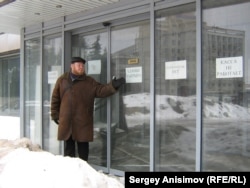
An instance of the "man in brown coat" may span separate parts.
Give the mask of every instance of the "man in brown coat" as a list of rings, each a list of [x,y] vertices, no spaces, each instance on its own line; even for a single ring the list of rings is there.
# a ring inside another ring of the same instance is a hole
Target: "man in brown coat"
[[[98,82],[91,77],[86,75],[85,70],[85,65],[86,61],[80,57],[73,57],[71,63],[71,70],[63,74],[58,78],[52,93],[51,104],[51,117],[58,125],[58,132],[57,139],[65,141],[64,152],[64,156],[68,156],[75,157],[75,143],[77,143],[77,147],[79,157],[84,160],[88,162],[89,148],[89,142],[93,141],[93,120],[94,102],[95,98],[102,98],[110,96],[114,94],[118,89],[121,85],[125,84],[125,78],[113,79],[109,84],[102,84]]]

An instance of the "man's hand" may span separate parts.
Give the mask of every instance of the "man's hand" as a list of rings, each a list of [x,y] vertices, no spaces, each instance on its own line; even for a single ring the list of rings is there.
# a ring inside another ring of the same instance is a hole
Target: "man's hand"
[[[116,77],[113,77],[112,81],[112,85],[116,90],[119,89],[120,86],[126,83],[125,78],[121,77],[121,78],[116,79]]]

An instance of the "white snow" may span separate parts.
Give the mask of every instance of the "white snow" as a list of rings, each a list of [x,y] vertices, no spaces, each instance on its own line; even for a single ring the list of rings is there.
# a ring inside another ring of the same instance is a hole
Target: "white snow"
[[[4,116],[0,116],[0,139],[6,139],[13,140],[19,138],[20,138],[20,118],[18,117]]]
[[[54,155],[46,151],[42,151],[38,145],[32,144],[28,138],[23,138],[14,140],[0,139],[0,188],[70,188],[107,188],[124,188],[124,181],[122,177],[116,177],[97,171],[86,162],[78,158],[65,157],[58,155]]]

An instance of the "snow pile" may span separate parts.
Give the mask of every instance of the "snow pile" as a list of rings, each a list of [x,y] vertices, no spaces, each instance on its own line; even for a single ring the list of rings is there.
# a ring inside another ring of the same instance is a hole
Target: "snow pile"
[[[23,138],[12,141],[4,140],[0,140],[0,188],[13,188],[17,187],[22,188],[71,188],[81,188],[85,187],[98,188],[100,187],[105,188],[111,187],[112,188],[124,188],[124,184],[119,179],[105,174],[94,169],[86,162],[78,158],[74,158],[55,155],[45,151],[42,151],[40,147],[32,144],[30,140],[26,138]]]

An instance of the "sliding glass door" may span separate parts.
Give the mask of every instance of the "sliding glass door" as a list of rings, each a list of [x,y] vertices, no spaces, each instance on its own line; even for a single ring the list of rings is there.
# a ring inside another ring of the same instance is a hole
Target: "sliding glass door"
[[[126,78],[126,85],[120,88],[118,93],[112,96],[111,111],[111,143],[110,147],[111,153],[110,160],[111,168],[124,171],[149,171],[150,131],[150,106],[150,80],[150,36],[149,21],[142,21],[134,23],[112,28],[111,33],[111,75],[113,76]]]
[[[97,81],[104,84],[107,83],[107,61],[108,39],[108,35],[106,30],[100,30],[89,33],[85,33],[73,36],[72,41],[73,39],[72,46],[72,56],[80,56],[87,60],[86,67],[86,73]],[[107,167],[107,126],[108,128],[107,119],[107,98],[96,98],[94,108],[94,141],[90,143],[90,149],[89,158],[88,162],[92,164]]]

